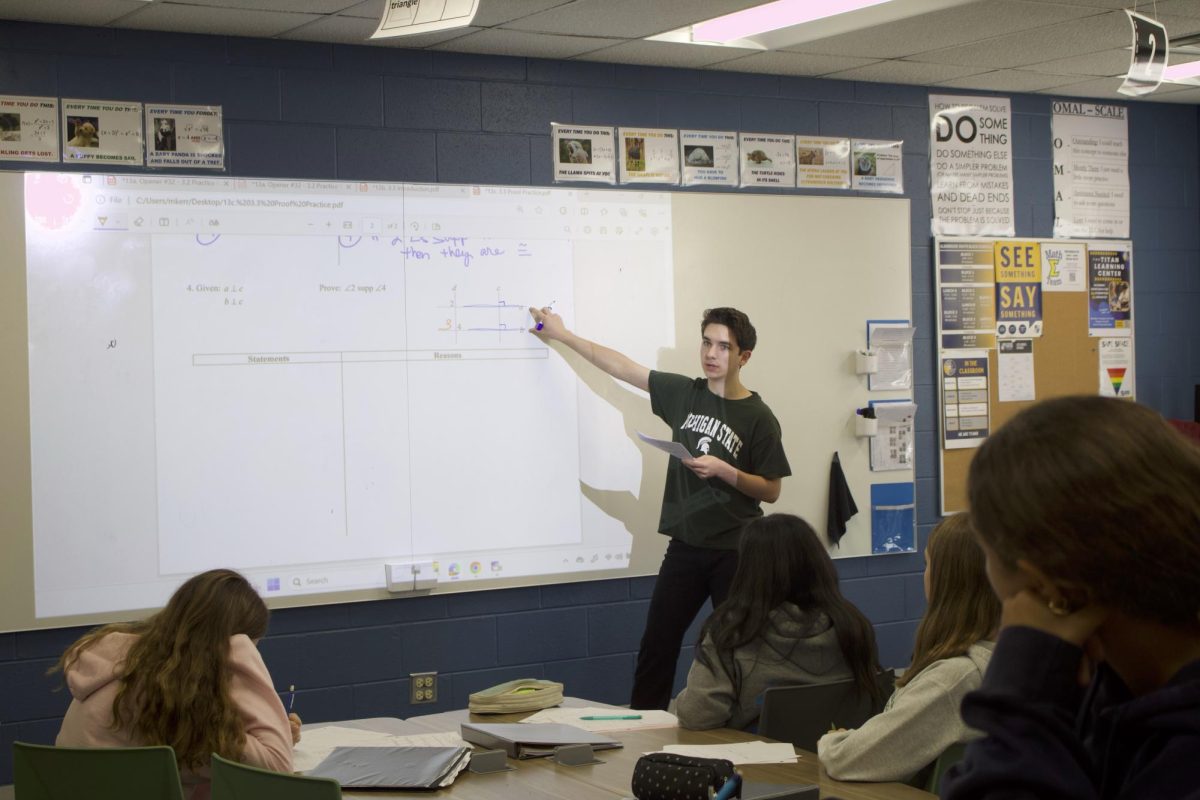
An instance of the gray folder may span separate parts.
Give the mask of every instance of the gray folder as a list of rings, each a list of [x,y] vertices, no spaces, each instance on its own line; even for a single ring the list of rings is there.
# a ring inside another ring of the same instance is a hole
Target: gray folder
[[[332,753],[306,775],[337,780],[344,788],[379,789],[420,789],[433,790],[439,788],[460,762],[469,757],[470,747],[375,747],[357,746],[335,748]]]
[[[553,754],[555,748],[564,745],[589,744],[594,750],[620,748],[622,743],[605,736],[570,725],[545,723],[462,723],[461,736],[466,741],[488,749],[503,749],[509,757],[522,759],[548,756]]]

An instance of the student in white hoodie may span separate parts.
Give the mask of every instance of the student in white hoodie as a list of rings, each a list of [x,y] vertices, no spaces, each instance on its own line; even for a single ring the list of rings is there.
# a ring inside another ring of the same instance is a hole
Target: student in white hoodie
[[[963,696],[979,687],[992,652],[1001,609],[985,573],[985,556],[974,535],[966,512],[946,518],[930,535],[925,552],[924,588],[928,606],[917,631],[913,661],[896,683],[897,688],[883,711],[856,729],[831,732],[818,741],[818,757],[829,776],[838,780],[915,782],[921,772],[948,747],[976,737],[961,719],[959,709]]]
[[[750,521],[740,535],[738,565],[726,600],[719,605],[704,625],[685,689],[676,698],[674,709],[682,726],[689,729],[748,728],[758,720],[762,692],[772,686],[830,682],[853,678],[864,692],[879,700],[879,692],[874,676],[878,669],[874,632],[866,617],[841,594],[835,567],[816,533],[804,520],[790,514],[773,514]]]
[[[183,583],[160,612],[141,622],[108,625],[89,633],[69,647],[58,663],[73,697],[56,742],[61,747],[123,747],[145,745],[170,745],[174,750],[185,786],[194,800],[208,796],[208,771],[211,754],[281,772],[292,771],[293,743],[299,739],[300,718],[286,712],[255,644],[267,631],[268,609],[244,577],[230,570],[218,569],[200,574]]]

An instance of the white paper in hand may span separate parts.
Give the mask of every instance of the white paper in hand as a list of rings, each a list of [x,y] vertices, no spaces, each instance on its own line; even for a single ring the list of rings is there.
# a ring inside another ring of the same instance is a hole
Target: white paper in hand
[[[637,432],[638,437],[644,442],[674,457],[682,459],[691,459],[693,456],[682,443],[654,438],[640,432]]]

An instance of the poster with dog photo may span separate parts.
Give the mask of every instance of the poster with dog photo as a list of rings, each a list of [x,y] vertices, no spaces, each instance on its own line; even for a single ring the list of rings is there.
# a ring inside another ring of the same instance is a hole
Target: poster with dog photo
[[[739,137],[740,170],[741,176],[740,187],[762,187],[795,188],[796,177],[794,156],[795,136],[788,135],[741,133]]]
[[[56,162],[60,160],[60,146],[58,130],[58,102],[56,98],[48,97],[7,96],[0,95],[0,159],[20,161],[45,161]]]
[[[200,106],[182,105],[158,106],[146,105],[144,113],[146,152],[146,166],[151,167],[179,168],[224,169],[224,154],[222,112],[221,106]]]
[[[681,169],[681,182],[683,186],[710,185],[737,186],[739,178],[738,165],[738,136],[733,131],[680,130],[679,134]]]
[[[806,137],[796,136],[796,154],[797,186],[803,188],[850,189],[850,139],[827,137]]]
[[[64,99],[61,105],[63,146],[63,159],[91,163],[116,164],[144,164],[142,117],[142,103]]]
[[[902,141],[868,140],[857,140],[852,140],[851,151],[852,188],[856,190],[899,194],[903,193],[902,156]]]
[[[616,180],[616,152],[614,132],[612,127],[571,126],[551,123],[555,182],[594,182],[614,184]]]
[[[618,172],[620,183],[624,184],[639,183],[678,184],[680,179],[678,147],[678,130],[672,129],[618,128],[617,142],[619,147]]]

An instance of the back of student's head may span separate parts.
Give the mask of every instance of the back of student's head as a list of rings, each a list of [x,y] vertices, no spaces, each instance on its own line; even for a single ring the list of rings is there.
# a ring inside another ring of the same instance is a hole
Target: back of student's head
[[[778,513],[757,518],[746,525],[740,539],[738,564],[726,601],[714,611],[700,636],[711,635],[717,650],[724,656],[757,640],[767,628],[771,612],[787,601],[806,613],[827,615],[833,626],[846,663],[863,690],[877,697],[874,675],[878,668],[874,631],[866,617],[842,595],[833,563],[815,531],[806,521],[794,515]]]
[[[260,596],[241,575],[231,570],[217,569],[194,576],[179,587],[162,610],[141,622],[106,626],[91,633],[70,647],[59,664],[68,669],[81,651],[106,634],[117,631],[139,634],[120,667],[122,683],[113,705],[114,727],[129,729],[139,743],[172,745],[182,768],[196,768],[207,764],[212,751],[237,760],[246,741],[244,727],[229,695],[229,657],[231,636],[243,634],[255,641],[267,633],[268,611]]]
[[[933,662],[966,654],[973,643],[992,638],[998,626],[1000,614],[1000,604],[988,581],[984,554],[977,541],[967,513],[961,512],[944,519],[931,533],[926,544],[925,557],[927,561],[927,607],[917,630],[912,663],[896,683],[902,687]]]
[[[705,310],[703,316],[701,324],[701,334],[710,324],[718,324],[726,326],[739,350],[746,351],[753,351],[757,342],[756,330],[745,313],[731,307],[718,307]]]
[[[1060,583],[1069,600],[1120,609],[1134,617],[1180,627],[1197,627],[1200,607],[1200,450],[1170,427],[1156,412],[1134,403],[1097,397],[1069,397],[1045,401],[1020,413],[992,435],[976,453],[971,466],[968,485],[972,523],[983,540],[1008,567],[1023,559]]]

